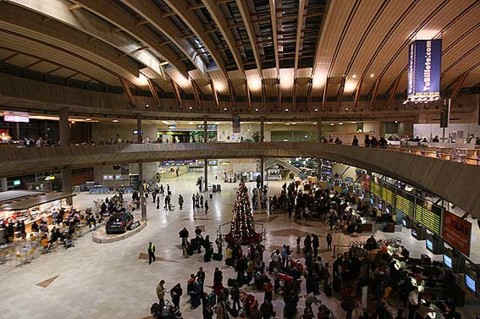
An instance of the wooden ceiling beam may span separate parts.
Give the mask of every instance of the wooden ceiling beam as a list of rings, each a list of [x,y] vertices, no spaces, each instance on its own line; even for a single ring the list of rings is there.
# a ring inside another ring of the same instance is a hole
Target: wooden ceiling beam
[[[277,18],[276,1],[278,0],[269,0],[270,14],[272,27],[272,31],[274,47],[275,61],[275,65],[277,72],[277,77],[279,77],[280,70],[279,49],[278,43],[277,22]],[[295,75],[296,77],[296,72]]]
[[[395,80],[391,91],[390,92],[387,107],[387,109],[389,109],[393,103],[395,99],[395,97],[400,81],[402,77],[402,72]]]
[[[215,22],[218,29],[224,38],[226,43],[232,54],[238,69],[244,73],[244,68],[239,48],[236,46],[236,42],[232,30],[228,28],[228,22],[225,17],[221,9],[218,4],[213,0],[201,0],[210,14],[212,18]]]
[[[160,98],[157,92],[155,84],[151,79],[147,77],[148,86],[156,107],[159,108],[160,108]]]
[[[194,79],[190,78],[190,81],[192,85],[193,93],[194,91],[195,102],[198,109],[201,110],[202,108],[201,96],[200,95],[201,90],[198,85],[195,81]]]
[[[212,94],[212,96],[216,107],[218,110],[220,106],[219,103],[219,98],[217,90],[216,92],[214,81],[209,77],[209,83],[211,88]]]
[[[235,90],[232,82],[229,77],[227,80],[228,84],[229,93],[230,97],[230,100],[232,109],[233,111],[235,107],[236,97]]]
[[[382,77],[379,76],[376,80],[374,85],[373,88],[373,89],[370,102],[370,109],[373,110],[375,106],[378,93],[379,85],[380,87],[380,82]]]
[[[245,29],[246,29],[251,46],[255,60],[257,68],[261,77],[263,78],[262,66],[261,61],[260,54],[255,44],[256,40],[256,35],[252,23],[249,9],[246,1],[242,0],[236,0],[236,3],[241,15],[244,25]]]
[[[175,97],[179,107],[182,108],[183,108],[182,100],[181,97],[180,90],[177,84],[174,80],[170,78],[170,83],[174,92]]]
[[[250,90],[248,86],[247,79],[245,78],[244,80],[246,92],[247,101],[247,105],[249,110],[251,109],[251,94]]]
[[[342,107],[343,98],[344,94],[346,79],[346,78],[344,75],[341,82],[337,93],[338,105],[338,111],[340,112],[342,111],[341,107]]]
[[[301,37],[303,29],[304,17],[305,7],[308,0],[299,0],[299,4],[297,22],[296,39],[295,48],[294,69],[294,75],[295,79],[297,77],[297,73],[300,55],[300,49],[302,46],[302,42]],[[275,50],[276,52],[279,50]]]
[[[122,77],[119,77],[119,79],[121,83],[123,89],[128,102],[132,107],[136,107],[134,100],[133,94],[131,90],[129,81]]]
[[[324,112],[326,109],[327,92],[329,83],[329,77],[327,77],[324,87],[322,99],[322,108]]]
[[[361,93],[364,77],[361,76],[358,83],[355,91],[354,100],[354,110],[356,110],[358,103],[360,99]]]
[[[455,84],[452,90],[450,95],[450,99],[453,101],[457,96],[461,89],[465,81],[469,74],[468,70],[467,72],[462,73],[455,81]]]

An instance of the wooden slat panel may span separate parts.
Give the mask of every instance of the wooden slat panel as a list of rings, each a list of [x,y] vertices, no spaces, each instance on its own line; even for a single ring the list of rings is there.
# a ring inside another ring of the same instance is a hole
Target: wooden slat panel
[[[480,47],[473,52],[468,57],[457,64],[447,72],[445,74],[442,78],[441,83],[442,88],[444,88],[464,72],[473,66],[480,61]],[[477,81],[478,84],[478,78]]]
[[[20,67],[24,67],[33,63],[39,60],[40,59],[29,56],[21,54],[17,55],[15,55],[15,56],[7,60],[8,63],[16,65]]]
[[[57,65],[48,62],[42,61],[38,63],[29,68],[30,69],[34,70],[39,72],[46,73],[58,67]]]
[[[3,60],[8,57],[14,54],[15,52],[10,51],[5,49],[0,49],[0,61]]]
[[[70,69],[62,68],[60,69],[55,71],[51,73],[50,74],[54,76],[64,77],[68,77],[71,76],[77,72],[75,71]]]
[[[440,30],[451,21],[451,19],[461,13],[473,0],[460,0],[458,1],[450,2],[432,19],[421,29],[423,30]],[[408,54],[408,46],[403,49],[401,53],[392,64],[385,74],[382,82],[379,88],[379,92],[381,93],[387,90],[394,80],[391,80],[405,68]],[[448,30],[443,36],[443,41],[442,46],[444,51],[452,41],[457,39],[462,33],[455,33],[459,30],[464,28],[457,28],[457,30],[452,30],[453,28]],[[477,10],[477,18],[475,22],[471,21],[467,22],[462,17],[461,22],[456,24],[464,26],[467,25],[471,27],[474,24],[478,22],[478,17],[480,14],[480,10]],[[406,82],[400,84],[400,86],[406,90]],[[411,29],[414,30],[419,22],[416,24],[412,24]],[[431,12],[426,12],[422,18],[422,20]],[[403,42],[400,38],[398,44],[399,46]],[[442,65],[444,65],[444,57],[442,57]],[[476,7],[480,9],[480,5]]]

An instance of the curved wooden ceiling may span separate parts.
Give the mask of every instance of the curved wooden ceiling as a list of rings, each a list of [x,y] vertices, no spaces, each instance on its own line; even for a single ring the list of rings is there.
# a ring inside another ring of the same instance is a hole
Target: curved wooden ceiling
[[[361,96],[401,94],[406,91],[406,78],[408,45],[421,33],[427,32],[433,38],[443,38],[442,77],[442,89],[450,89],[454,86],[469,87],[479,86],[480,62],[480,0],[341,0],[102,0],[0,0],[0,59],[5,63],[46,74],[113,86],[128,85],[144,90],[154,90],[162,94],[188,95],[198,100],[207,95],[215,101],[220,98],[245,101],[255,100],[285,103],[291,103],[294,111],[296,102],[324,101],[330,98],[356,100]]]

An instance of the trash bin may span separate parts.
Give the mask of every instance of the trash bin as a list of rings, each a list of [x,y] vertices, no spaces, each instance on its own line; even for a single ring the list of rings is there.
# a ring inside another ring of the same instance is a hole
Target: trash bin
[[[209,196],[210,198],[211,200],[213,198],[213,194],[211,192]]]
[[[220,192],[221,190],[221,185],[219,184],[217,184],[217,191]]]

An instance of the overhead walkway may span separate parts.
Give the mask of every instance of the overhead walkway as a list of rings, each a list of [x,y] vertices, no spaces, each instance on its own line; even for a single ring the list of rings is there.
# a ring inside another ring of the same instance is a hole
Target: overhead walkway
[[[2,148],[0,152],[0,176],[17,176],[26,173],[71,167],[76,168],[120,163],[145,162],[182,159],[209,158],[261,158],[318,157],[366,169],[404,181],[414,186],[419,187],[438,195],[468,212],[480,217],[480,166],[470,165],[395,151],[329,144],[306,142],[299,143],[285,142],[273,142],[271,143],[222,143],[200,144],[140,144],[100,145],[42,148]]]

